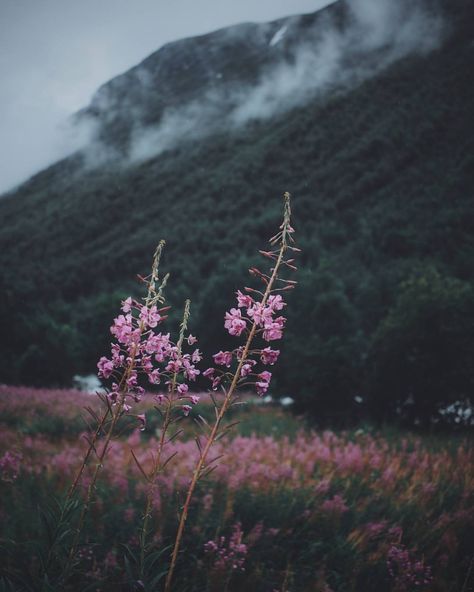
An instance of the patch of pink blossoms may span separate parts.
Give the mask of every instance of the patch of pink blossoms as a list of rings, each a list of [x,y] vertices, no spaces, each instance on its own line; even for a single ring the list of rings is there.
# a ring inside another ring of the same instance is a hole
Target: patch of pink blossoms
[[[162,315],[168,308],[158,309],[156,305],[149,306],[140,303],[129,297],[122,304],[122,313],[115,318],[110,330],[117,342],[111,344],[111,358],[101,357],[97,365],[99,377],[112,380],[112,385],[108,395],[110,402],[114,405],[120,402],[126,412],[131,410],[131,401],[138,402],[146,390],[142,385],[147,383],[157,385],[163,382],[167,387],[168,395],[158,395],[156,399],[158,404],[166,402],[172,396],[195,405],[200,398],[189,394],[189,387],[186,381],[190,382],[195,381],[200,372],[196,365],[203,358],[198,348],[191,353],[182,353],[179,347],[171,341],[169,333],[157,332],[157,328],[166,317]],[[188,415],[191,408],[187,403],[181,406],[184,415]],[[188,345],[193,345],[198,340],[190,334],[187,338]],[[143,428],[145,421],[144,416],[136,416]]]
[[[239,336],[245,331],[249,331],[255,326],[255,334],[268,342],[282,338],[286,318],[278,314],[286,304],[280,294],[271,294],[264,304],[255,300],[251,295],[242,293],[239,289],[237,293],[237,308],[232,308],[225,315],[224,325],[230,335]],[[268,346],[261,349],[253,349],[248,352],[240,371],[240,382],[250,383],[254,384],[258,395],[264,395],[268,390],[272,374],[267,371],[258,371],[257,366],[259,362],[264,365],[274,365],[281,351]],[[234,362],[240,363],[243,353],[243,348],[239,347],[232,351],[220,351],[213,355],[215,365],[230,368]],[[218,368],[210,368],[203,372],[203,376],[211,380],[213,390],[217,389],[225,375],[225,371]]]
[[[212,568],[217,571],[221,572],[236,571],[244,571],[244,565],[248,549],[246,544],[242,543],[242,532],[240,523],[236,523],[233,528],[233,531],[228,540],[222,535],[217,541],[211,540],[204,545],[204,550],[208,556],[212,557]]]
[[[389,573],[393,580],[397,590],[401,592],[408,592],[414,589],[421,589],[430,585],[433,579],[431,567],[425,564],[424,560],[413,558],[409,551],[402,545],[394,545],[388,550],[387,561],[387,568]]]
[[[20,471],[20,467],[22,456],[19,452],[11,451],[6,451],[0,459],[0,481],[7,482],[12,482],[16,480]]]

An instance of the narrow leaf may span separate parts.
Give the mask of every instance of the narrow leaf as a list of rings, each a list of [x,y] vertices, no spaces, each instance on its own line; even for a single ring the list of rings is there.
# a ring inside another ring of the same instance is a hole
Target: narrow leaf
[[[163,470],[167,465],[178,453],[178,451],[175,451],[174,453],[169,456],[167,460],[163,463],[162,468]]]
[[[180,435],[183,431],[183,429],[180,429],[168,439],[166,443],[170,443],[171,442]]]
[[[134,449],[131,449],[131,453],[136,464],[142,474],[147,482],[150,483],[150,479],[148,475],[146,473],[141,464],[138,460],[133,450]]]
[[[200,456],[202,459],[202,446],[200,440],[198,436],[196,436],[195,439],[196,444],[199,451]]]

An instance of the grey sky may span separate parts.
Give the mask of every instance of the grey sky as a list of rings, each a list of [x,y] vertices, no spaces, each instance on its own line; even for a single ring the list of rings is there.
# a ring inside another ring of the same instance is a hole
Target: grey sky
[[[100,84],[137,63],[168,41],[203,33],[244,21],[266,21],[289,15],[313,11],[331,2],[327,0],[59,0],[0,0],[0,192],[6,190],[67,153],[67,141],[59,130],[60,124],[72,113],[87,104],[92,94]]]

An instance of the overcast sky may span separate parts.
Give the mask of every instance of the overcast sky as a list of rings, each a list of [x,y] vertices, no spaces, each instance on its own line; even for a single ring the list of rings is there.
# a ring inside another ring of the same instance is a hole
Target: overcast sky
[[[112,77],[126,70],[169,41],[200,34],[245,21],[267,21],[289,15],[314,11],[331,2],[326,0],[70,0],[0,0],[0,194],[65,154],[67,143],[58,129],[69,115],[87,104],[96,88]]]

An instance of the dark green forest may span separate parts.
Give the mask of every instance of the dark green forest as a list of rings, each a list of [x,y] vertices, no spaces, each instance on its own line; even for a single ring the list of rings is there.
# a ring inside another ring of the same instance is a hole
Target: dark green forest
[[[51,166],[0,200],[0,382],[48,386],[70,384],[73,374],[94,372],[96,361],[108,348],[110,323],[124,297],[141,293],[135,274],[146,274],[158,239],[167,242],[161,270],[171,272],[167,297],[174,310],[169,323],[177,323],[185,297],[192,300],[191,327],[205,353],[215,352],[226,344],[223,315],[233,304],[235,290],[249,283],[247,271],[279,224],[282,192],[292,193],[296,237],[303,254],[299,257],[298,286],[289,298],[287,330],[271,394],[293,396],[297,410],[308,410],[322,421],[345,422],[370,414],[381,420],[398,418],[426,422],[448,403],[472,398],[474,390],[474,68],[473,9],[469,2],[460,2],[443,46],[429,54],[408,56],[355,88],[321,98],[270,120],[250,123],[235,133],[217,133],[200,141],[189,142],[133,167],[84,169],[79,154]]]

